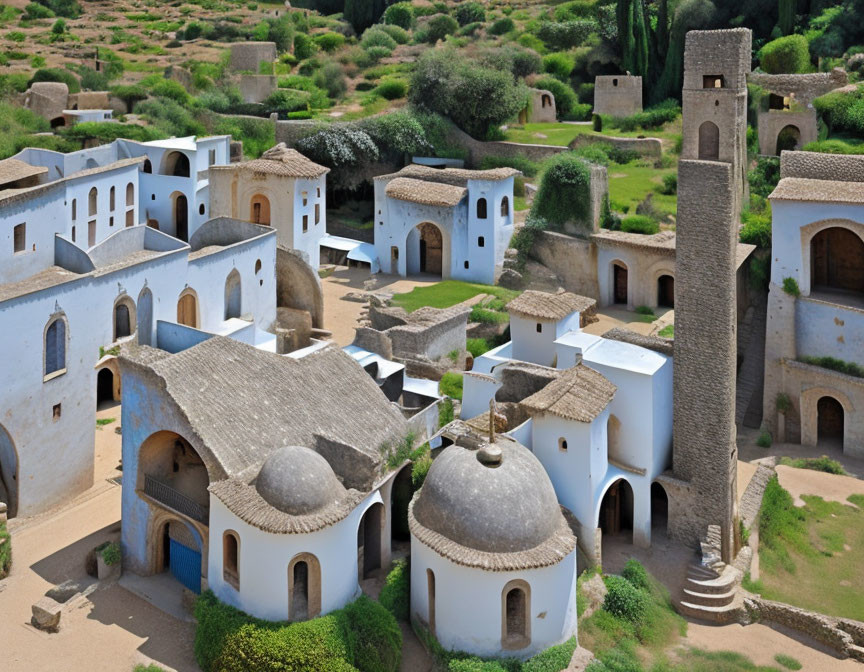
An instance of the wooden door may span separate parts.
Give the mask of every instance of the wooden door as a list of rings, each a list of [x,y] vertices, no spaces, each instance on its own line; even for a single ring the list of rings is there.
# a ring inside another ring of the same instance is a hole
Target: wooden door
[[[197,329],[197,301],[194,295],[190,294],[184,294],[178,302],[177,313],[177,323]]]

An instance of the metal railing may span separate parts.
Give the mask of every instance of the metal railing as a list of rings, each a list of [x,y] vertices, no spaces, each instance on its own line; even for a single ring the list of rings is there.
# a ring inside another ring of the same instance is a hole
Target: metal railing
[[[145,475],[144,493],[151,498],[188,517],[201,523],[208,524],[209,518],[209,512],[208,507],[204,507],[187,496],[181,493],[169,485],[149,475]]]

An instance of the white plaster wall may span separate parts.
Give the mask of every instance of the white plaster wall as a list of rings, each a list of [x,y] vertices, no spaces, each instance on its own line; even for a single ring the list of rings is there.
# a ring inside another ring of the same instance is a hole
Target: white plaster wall
[[[486,656],[500,655],[526,657],[567,640],[577,634],[576,589],[577,570],[575,550],[555,566],[512,572],[489,572],[456,564],[439,555],[411,536],[411,613],[427,624],[428,614],[427,568],[435,574],[435,608],[436,636],[444,648]],[[506,584],[513,579],[523,579],[531,587],[530,606],[531,644],[520,651],[502,651],[501,641],[502,623],[502,592]]]
[[[18,282],[54,264],[54,235],[66,233],[66,219],[63,207],[65,189],[59,185],[38,197],[4,205],[0,210],[0,283]],[[14,227],[22,223],[26,223],[25,252],[14,253]]]
[[[615,303],[614,290],[614,277],[613,262],[618,261],[624,264],[628,270],[628,292],[627,308],[634,308],[633,297],[634,282],[636,281],[636,260],[633,254],[628,250],[616,248],[612,249],[606,249],[598,248],[597,255],[597,273],[600,296],[600,306],[611,306]]]
[[[555,366],[556,356],[556,350],[554,342],[558,336],[556,323],[551,321],[541,321],[510,314],[510,325],[513,359],[551,367]],[[541,325],[541,333],[537,332],[537,324]]]
[[[293,239],[291,247],[304,253],[310,266],[317,270],[320,264],[320,242],[326,233],[326,177],[322,177],[314,179],[299,178],[294,181],[293,204]],[[302,223],[304,215],[308,217],[308,232],[303,232]],[[320,205],[320,217],[318,223],[315,222],[315,204]],[[303,206],[303,191],[307,194],[307,204]],[[271,201],[271,222],[274,215]]]
[[[135,193],[133,223],[139,224],[137,213],[138,203],[138,166],[132,165],[79,179],[71,179],[66,182],[65,211],[67,220],[66,225],[61,232],[67,240],[72,240],[72,227],[75,227],[75,244],[82,249],[86,250],[90,248],[88,237],[90,220],[96,220],[96,245],[107,237],[125,227],[126,209],[126,187],[132,182]],[[97,214],[93,216],[89,215],[89,192],[94,186],[97,190]],[[115,209],[110,209],[110,188],[115,187]],[[76,201],[76,219],[72,219],[72,200]]]
[[[460,416],[463,420],[473,418],[489,410],[489,403],[494,397],[497,391],[502,385],[500,381],[473,375],[468,372],[463,377],[463,396]]]
[[[864,309],[842,306],[802,297],[796,302],[795,321],[797,356],[827,356],[864,365]]]
[[[214,496],[210,496],[210,535],[208,573],[209,586],[219,599],[260,618],[271,620],[286,620],[288,616],[288,566],[292,558],[300,553],[311,553],[319,560],[321,567],[321,615],[340,608],[358,596],[360,592],[358,579],[357,531],[363,514],[374,503],[383,501],[380,492],[376,491],[368,496],[344,519],[338,523],[313,533],[297,535],[267,533],[242,521],[233,514]],[[228,528],[237,532],[240,540],[238,563],[240,591],[223,581],[222,534]]]

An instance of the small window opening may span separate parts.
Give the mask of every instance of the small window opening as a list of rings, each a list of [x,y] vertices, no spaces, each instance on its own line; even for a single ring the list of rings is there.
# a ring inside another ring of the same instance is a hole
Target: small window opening
[[[26,223],[22,223],[15,226],[13,230],[13,245],[14,253],[24,252],[26,248]]]
[[[559,438],[558,444],[560,453],[561,452],[567,452],[568,446],[567,441],[566,439],[562,437],[563,438]]]
[[[203,203],[199,205],[199,213],[200,215],[204,215],[205,213],[205,206]]]
[[[703,88],[724,88],[725,84],[723,75],[704,75],[703,78]]]
[[[303,215],[302,222],[302,229],[303,233],[308,232],[308,225],[309,227],[308,220],[309,220],[308,215]]]
[[[61,418],[62,410],[62,404],[58,403],[53,406],[52,411],[52,419],[55,421]]]
[[[482,247],[481,248],[485,246],[485,239],[483,236],[479,236],[481,237],[478,237],[478,247]]]
[[[542,323],[537,323],[536,326],[536,332],[538,333],[542,333]]]

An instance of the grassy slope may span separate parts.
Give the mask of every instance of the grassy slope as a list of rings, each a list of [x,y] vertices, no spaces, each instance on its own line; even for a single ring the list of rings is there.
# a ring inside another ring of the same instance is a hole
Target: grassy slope
[[[446,308],[471,298],[481,293],[493,295],[506,302],[517,296],[521,292],[504,289],[500,287],[469,283],[452,280],[446,280],[435,284],[423,287],[416,287],[409,293],[393,295],[392,303],[405,309],[409,313],[423,306],[430,306],[438,308]]]
[[[676,173],[677,168],[658,169],[641,161],[636,160],[624,165],[612,164],[608,167],[610,201],[614,209],[623,211],[624,206],[629,206],[629,214],[635,214],[636,206],[646,198],[647,194],[653,193],[653,204],[658,211],[668,215],[675,215],[677,207],[677,196],[660,194],[656,188],[662,185],[664,175]]]

